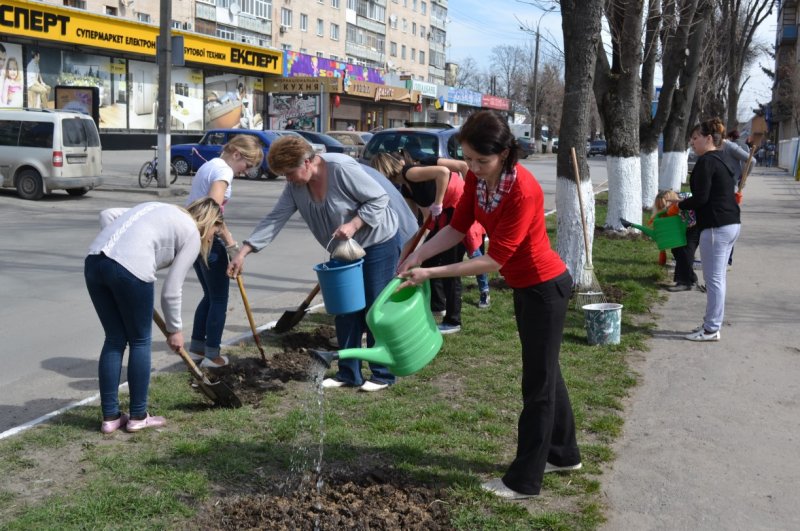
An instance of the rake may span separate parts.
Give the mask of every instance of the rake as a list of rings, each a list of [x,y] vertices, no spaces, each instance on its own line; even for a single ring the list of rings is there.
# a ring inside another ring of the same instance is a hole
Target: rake
[[[589,249],[589,237],[580,183],[580,177],[575,148],[571,147],[571,157],[574,170],[584,241],[584,247],[586,258],[582,273],[577,280],[576,287],[576,308],[580,309],[585,305],[590,304],[605,303],[607,300],[597,279],[594,270]]]

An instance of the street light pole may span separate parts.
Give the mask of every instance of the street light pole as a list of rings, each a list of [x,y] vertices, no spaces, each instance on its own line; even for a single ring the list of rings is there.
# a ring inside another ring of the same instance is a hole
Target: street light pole
[[[533,90],[532,121],[532,130],[531,132],[535,147],[536,141],[540,139],[540,129],[537,125],[538,114],[537,110],[538,104],[538,74],[539,52],[539,44],[540,40],[538,24],[537,25],[535,48],[534,68],[533,77]],[[539,21],[541,23],[541,17]]]

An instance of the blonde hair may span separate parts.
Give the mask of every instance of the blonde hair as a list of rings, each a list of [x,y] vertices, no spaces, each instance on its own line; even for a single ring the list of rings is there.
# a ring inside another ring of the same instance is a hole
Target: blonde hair
[[[400,184],[403,166],[404,166],[403,162],[391,154],[387,153],[379,153],[373,157],[370,163],[372,167],[384,175],[391,181],[396,184]]]
[[[304,138],[298,135],[287,135],[282,136],[272,143],[268,152],[268,164],[272,172],[279,175],[285,174],[285,173],[301,166],[306,159],[313,159],[315,155],[313,148]]]
[[[192,217],[196,224],[201,237],[201,248],[200,255],[203,261],[207,265],[207,258],[211,248],[212,242],[212,238],[208,237],[210,233],[223,225],[224,221],[219,204],[213,199],[209,197],[204,197],[193,202],[185,208],[188,214]]]
[[[671,190],[663,190],[658,192],[653,205],[652,208],[654,214],[659,211],[666,209],[670,204],[673,201],[679,200],[679,196],[675,191]]]
[[[260,166],[263,158],[263,144],[258,138],[250,134],[240,134],[233,137],[227,142],[223,148],[223,152],[231,154],[238,151],[244,159],[254,167]]]

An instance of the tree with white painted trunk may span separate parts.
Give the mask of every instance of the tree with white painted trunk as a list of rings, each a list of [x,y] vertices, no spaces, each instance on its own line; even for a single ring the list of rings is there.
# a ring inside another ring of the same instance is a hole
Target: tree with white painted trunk
[[[643,0],[613,0],[606,3],[605,14],[611,39],[610,59],[603,47],[597,53],[594,93],[604,125],[608,146],[608,154],[606,159],[608,178],[608,208],[604,227],[620,231],[625,230],[619,219],[640,220],[642,216],[642,196],[639,130],[641,91],[640,71],[642,64]]]
[[[557,210],[557,251],[568,267],[577,286],[584,285],[592,279],[582,279],[585,261],[583,232],[578,199],[570,153],[570,149],[574,147],[578,156],[581,178],[581,191],[584,201],[586,220],[589,231],[590,247],[593,240],[593,228],[595,224],[595,204],[586,156],[586,139],[588,135],[592,101],[592,87],[597,51],[601,44],[601,22],[604,0],[561,0],[562,25],[565,62],[565,87],[562,116],[559,131],[559,148],[557,160],[556,206]]]
[[[642,70],[642,90],[640,114],[640,150],[642,193],[642,205],[646,209],[651,207],[660,188],[659,173],[658,139],[666,126],[680,75],[687,61],[687,47],[692,26],[698,4],[705,0],[649,0],[649,4],[645,27],[644,52]],[[656,68],[660,58],[662,83],[656,104],[656,113],[652,112],[651,104],[655,96],[654,84]]]
[[[679,191],[688,174],[688,161],[687,132],[700,69],[703,42],[705,37],[706,26],[713,7],[711,0],[700,0],[689,28],[689,34],[687,44],[687,59],[680,72],[677,86],[674,92],[666,125],[663,132],[663,152],[660,172],[659,189]]]

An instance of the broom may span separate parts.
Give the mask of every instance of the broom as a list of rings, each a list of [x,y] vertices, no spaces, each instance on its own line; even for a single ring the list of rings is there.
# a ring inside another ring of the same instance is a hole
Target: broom
[[[595,275],[591,259],[591,255],[589,249],[589,238],[580,183],[580,177],[575,148],[571,147],[571,155],[574,171],[584,239],[584,247],[586,258],[582,274],[577,282],[576,308],[579,309],[588,304],[605,303],[607,300]]]

